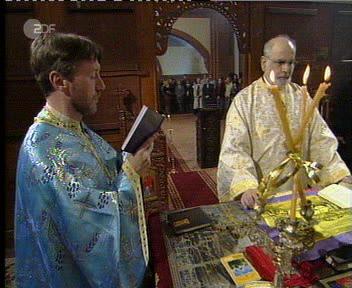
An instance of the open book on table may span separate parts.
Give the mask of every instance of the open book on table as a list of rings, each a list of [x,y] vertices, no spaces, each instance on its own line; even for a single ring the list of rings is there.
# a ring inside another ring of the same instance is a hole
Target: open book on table
[[[335,204],[341,208],[352,208],[352,189],[350,189],[346,187],[339,184],[331,184],[318,192],[318,195]]]
[[[124,151],[134,154],[141,146],[146,140],[159,130],[162,123],[164,119],[164,116],[153,110],[144,105],[143,106],[131,128],[121,148]]]

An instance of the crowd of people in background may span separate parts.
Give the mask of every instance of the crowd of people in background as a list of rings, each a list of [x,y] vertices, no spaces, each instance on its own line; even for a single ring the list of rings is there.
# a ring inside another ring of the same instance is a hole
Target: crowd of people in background
[[[188,78],[188,76],[184,75],[182,80],[177,80],[173,78],[165,78],[160,81],[160,101],[162,112],[168,115],[179,113],[197,113],[198,109],[209,108],[218,108],[224,110],[228,109],[232,100],[241,89],[242,81],[241,75],[237,75],[236,73],[229,73],[226,78],[220,76],[217,80],[212,78],[211,74],[204,74],[202,78],[199,77],[194,79]]]

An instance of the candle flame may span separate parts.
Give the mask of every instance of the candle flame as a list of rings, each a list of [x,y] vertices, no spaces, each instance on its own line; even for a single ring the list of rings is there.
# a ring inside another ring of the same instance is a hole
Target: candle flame
[[[331,70],[330,66],[326,66],[324,74],[324,81],[327,82],[330,80],[331,74]]]
[[[275,73],[272,69],[269,76],[271,83],[273,83],[274,84],[276,79],[275,74]]]
[[[305,85],[306,87],[308,79],[310,72],[310,67],[309,63],[306,67],[303,77],[303,85]]]

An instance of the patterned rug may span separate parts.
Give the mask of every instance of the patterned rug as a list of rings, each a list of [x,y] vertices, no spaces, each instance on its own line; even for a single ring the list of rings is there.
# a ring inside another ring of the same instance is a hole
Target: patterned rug
[[[15,286],[15,258],[6,258],[5,261],[5,288],[14,288]]]

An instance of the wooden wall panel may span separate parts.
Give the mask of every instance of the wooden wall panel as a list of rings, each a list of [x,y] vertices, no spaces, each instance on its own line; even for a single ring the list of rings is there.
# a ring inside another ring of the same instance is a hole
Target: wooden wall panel
[[[5,14],[5,40],[6,66],[6,72],[7,76],[12,75],[30,75],[31,73],[29,62],[29,47],[32,40],[26,37],[23,31],[23,27],[25,23],[28,19],[34,18],[32,9],[27,9],[25,10],[14,10],[10,13]]]
[[[142,5],[138,4],[133,6],[136,10],[136,26],[138,27],[136,36],[138,40],[137,42],[139,67],[142,74],[140,78],[140,88],[141,103],[158,110],[159,106],[157,94],[158,88],[158,81],[156,67],[156,57],[155,44],[156,40],[154,22],[154,11],[152,3],[145,3]]]
[[[332,36],[331,52],[333,68],[332,91],[330,100],[331,118],[332,128],[336,135],[340,137],[339,151],[342,158],[346,161],[349,166],[350,170],[352,170],[352,122],[351,118],[352,104],[352,31],[352,5],[337,7],[334,9],[333,38]]]
[[[330,46],[332,34],[332,17],[331,8],[335,6],[331,4],[300,2],[282,3],[284,2],[265,2],[261,3],[253,3],[251,6],[251,18],[252,22],[251,29],[251,75],[252,81],[262,75],[260,64],[260,58],[262,54],[262,50],[265,42],[274,36],[281,34],[287,34],[295,40],[297,45],[297,63],[293,77],[293,81],[301,84],[304,70],[307,64],[311,64],[311,75],[309,81],[310,92],[314,92],[318,85],[322,80],[322,76],[323,70],[330,60]]]
[[[248,84],[258,78],[262,75],[260,64],[260,57],[262,56],[263,46],[265,42],[264,39],[264,34],[265,36],[264,30],[265,6],[265,2],[260,2],[256,3],[252,3],[250,7],[250,24],[251,22],[250,29],[250,50],[248,58]]]
[[[122,103],[121,90],[126,89],[130,90],[132,94],[136,97],[136,108],[138,108],[138,112],[141,106],[140,97],[140,86],[139,75],[129,75],[131,76],[111,77],[103,77],[103,79],[107,88],[103,93],[99,101],[98,106],[98,112],[94,115],[85,118],[85,122],[89,124],[92,128],[98,131],[107,130],[115,130],[115,133],[119,133],[119,129],[120,125],[118,117],[118,111],[125,108]]]
[[[213,76],[217,80],[221,75],[225,78],[230,72],[234,72],[234,34],[231,26],[226,18],[218,13],[213,13],[211,19],[212,28],[211,31],[212,43],[214,47],[212,57]]]
[[[336,62],[345,63],[351,62],[346,60],[352,60],[352,28],[351,30],[352,24],[352,4],[351,6],[343,7],[334,10],[334,21],[333,25],[334,29],[333,31],[332,48],[332,59],[336,64]]]
[[[46,102],[39,88],[39,87],[31,77],[24,78],[17,78],[17,80],[7,81],[5,89],[6,96],[5,99],[6,110],[5,115],[5,119],[6,131],[8,136],[19,136],[24,134],[27,130],[29,126],[33,123],[33,119]]]
[[[138,62],[137,39],[136,30],[137,30],[134,10],[130,9],[125,9],[121,10],[117,9],[106,10],[96,8],[82,10],[80,9],[68,9],[68,21],[65,30],[69,32],[90,37],[90,38],[98,43],[103,47],[104,51],[102,62],[102,66],[105,71],[132,70],[138,70]]]
[[[310,87],[315,87],[317,88],[322,79],[322,71],[327,63],[329,56],[329,48],[330,30],[328,28],[331,21],[329,15],[327,15],[328,11],[325,6],[312,3],[297,4],[290,7],[285,7],[274,3],[266,6],[265,13],[265,31],[264,40],[266,41],[276,35],[281,34],[286,34],[295,39],[297,47],[297,53],[296,58],[298,62],[293,75],[293,82],[302,83],[302,78],[305,68],[308,63],[311,65]],[[328,29],[320,29],[325,26]],[[282,24],[284,20],[285,25]]]

